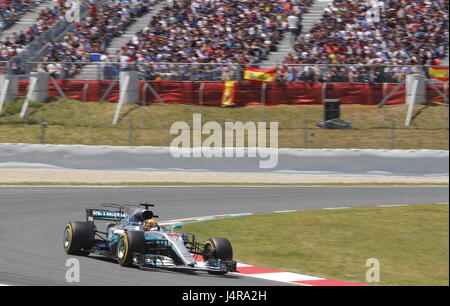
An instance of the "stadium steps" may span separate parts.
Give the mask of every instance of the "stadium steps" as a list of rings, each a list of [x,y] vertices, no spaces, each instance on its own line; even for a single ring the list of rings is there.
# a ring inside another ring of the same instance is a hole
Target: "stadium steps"
[[[39,5],[33,8],[25,14],[8,29],[0,33],[0,40],[3,40],[10,36],[14,33],[20,33],[20,31],[24,31],[28,30],[28,28],[32,26],[37,19],[40,13],[47,8],[51,8],[57,4],[52,0],[43,0]]]
[[[334,2],[331,0],[317,0],[319,1],[315,1],[314,5],[312,6],[307,14],[304,14],[302,22],[303,28],[303,33],[307,33],[312,27],[315,23],[318,23],[320,19],[321,19],[323,14],[323,10],[331,3]]]
[[[167,1],[163,1],[152,7],[152,11],[146,14],[139,18],[128,28],[124,34],[116,38],[111,41],[107,50],[109,54],[114,54],[122,48],[126,44],[131,40],[135,33],[148,26],[151,19],[157,14],[167,5]],[[96,64],[89,64],[85,65],[81,71],[76,77],[76,79],[83,80],[88,80],[103,79],[103,72],[98,68],[102,65]]]
[[[268,59],[264,61],[259,64],[260,68],[267,69],[272,69],[274,64],[278,64],[283,62],[286,56],[294,51],[292,47],[291,36],[289,33],[285,33],[284,37],[280,42],[278,46],[278,51],[269,53]],[[313,25],[319,21],[322,16],[324,8],[328,6],[328,4],[332,2],[332,0],[316,0],[307,13],[303,14],[302,19],[302,24],[303,26],[302,33],[305,33],[310,30]]]

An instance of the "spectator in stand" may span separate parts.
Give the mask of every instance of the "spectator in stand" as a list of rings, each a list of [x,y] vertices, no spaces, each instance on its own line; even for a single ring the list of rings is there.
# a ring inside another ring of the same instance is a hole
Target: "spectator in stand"
[[[287,19],[289,27],[289,30],[291,34],[292,40],[294,42],[296,42],[300,34],[301,28],[301,24],[300,17],[295,14],[290,14]]]

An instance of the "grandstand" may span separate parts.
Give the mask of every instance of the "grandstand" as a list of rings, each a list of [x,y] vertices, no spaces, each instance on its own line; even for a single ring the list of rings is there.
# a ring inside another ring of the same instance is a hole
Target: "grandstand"
[[[254,64],[266,59],[270,52],[276,50],[279,43],[286,29],[286,17],[292,8],[289,2],[285,3],[277,1],[251,1],[245,2],[231,1],[206,2],[205,1],[165,1],[155,6],[153,13],[136,16],[134,25],[125,29],[121,36],[105,42],[110,47],[90,51],[97,56],[96,62],[100,57],[103,61],[124,63],[131,62],[142,63],[161,62],[184,63],[229,63]],[[74,30],[65,37],[65,41],[54,46],[52,52],[61,53],[68,50],[75,53],[73,40],[80,37],[80,31]],[[103,78],[103,72],[94,72],[95,66],[91,64],[84,68],[82,73],[76,77],[79,79]],[[51,54],[44,59],[45,62],[60,61],[62,57]],[[115,4],[106,4],[99,13],[114,9]],[[300,3],[296,7],[302,7],[310,5],[311,1],[292,1]],[[75,60],[79,63],[89,61],[85,56]],[[96,24],[97,31],[103,32],[103,24]],[[119,1],[122,5],[126,5],[126,1]],[[72,66],[65,69],[70,71]],[[84,25],[88,26],[89,21]]]
[[[133,23],[125,28],[122,35],[114,37],[108,42],[107,47],[102,53],[102,57],[98,58],[103,61],[113,62],[118,54],[120,54],[121,49],[135,34],[146,26],[149,20],[155,15],[166,5],[166,1],[143,1],[149,7],[144,10],[137,16],[135,16]],[[118,71],[108,67],[106,67],[106,73],[102,70],[98,69],[98,66],[95,62],[82,67],[80,73],[76,75],[76,79],[85,80],[112,78],[117,77]]]
[[[440,66],[443,62],[448,64],[447,48],[448,44],[448,1],[369,1],[365,0],[353,1],[344,0],[340,2],[336,0],[328,4],[320,21],[313,26],[302,37],[301,41],[294,46],[293,51],[286,56],[284,63],[289,65],[322,64],[343,64],[348,66],[327,68],[322,71],[311,71],[314,79],[324,81],[337,81],[358,82],[367,79],[363,74],[367,74],[365,70],[368,65],[391,66],[382,70],[390,74],[389,79],[382,81],[397,82],[407,74],[421,72],[411,66]],[[309,69],[301,66],[286,66],[286,78],[292,81],[299,80],[304,80]]]
[[[52,78],[71,80],[117,80],[121,71],[138,70],[142,80],[185,81],[242,81],[245,67],[277,68],[277,82],[334,83],[338,82],[361,83],[403,83],[407,74],[428,74],[430,66],[440,66],[447,61],[448,25],[448,8],[444,0],[431,1],[425,0],[383,1],[363,0],[283,0],[249,1],[226,0],[209,1],[197,0],[99,0],[81,1],[82,19],[78,22],[67,22],[64,17],[68,9],[63,0],[19,1],[23,6],[18,6],[18,0],[3,0],[2,5],[16,8],[2,11],[3,20],[8,20],[8,29],[0,30],[0,73],[26,74],[32,71],[49,73]],[[289,18],[301,19],[302,33],[294,43]],[[15,18],[10,17],[6,11],[15,12]]]
[[[306,9],[302,11],[301,18],[301,23],[302,29],[300,34],[308,32],[311,28],[322,16],[324,8],[328,6],[333,0],[322,0],[320,1],[314,1],[310,3]],[[262,62],[260,66],[263,68],[267,68],[269,69],[273,67],[274,63],[282,63],[287,55],[293,51],[293,43],[292,39],[290,35],[285,35],[280,43],[276,52],[272,52],[266,60]]]
[[[432,65],[440,65],[440,60],[445,58],[448,44],[448,8],[444,1],[388,1],[374,2],[383,4],[379,7],[373,5],[373,1],[335,1],[328,5],[320,22],[313,26],[309,32],[305,34],[302,42],[294,46],[295,53],[285,60],[289,63],[354,64],[365,64]]]

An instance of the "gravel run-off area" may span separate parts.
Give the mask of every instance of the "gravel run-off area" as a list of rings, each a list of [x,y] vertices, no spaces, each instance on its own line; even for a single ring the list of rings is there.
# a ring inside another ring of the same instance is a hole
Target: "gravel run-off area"
[[[449,180],[449,176],[439,177],[384,176],[366,175],[349,175],[345,176],[339,175],[313,175],[291,174],[233,173],[207,172],[161,172],[129,171],[97,170],[76,170],[54,169],[0,169],[0,184],[31,183],[47,183],[100,184],[141,183],[211,183],[216,184],[220,183],[233,184],[235,183],[250,184],[359,184],[448,184]]]

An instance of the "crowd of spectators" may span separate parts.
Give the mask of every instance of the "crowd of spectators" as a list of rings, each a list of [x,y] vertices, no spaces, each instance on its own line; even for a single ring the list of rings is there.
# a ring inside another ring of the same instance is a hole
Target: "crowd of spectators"
[[[138,1],[118,0],[114,3],[90,4],[89,15],[76,25],[65,37],[61,42],[51,43],[48,54],[42,60],[37,70],[46,70],[54,77],[58,78],[63,77],[72,77],[77,74],[82,67],[82,63],[93,61],[101,61],[105,62],[114,61],[113,57],[108,54],[107,49],[109,44],[112,39],[123,34],[128,26],[144,14],[150,11],[156,0],[142,0]]]
[[[292,82],[296,81],[316,83],[317,82],[340,82],[363,83],[400,83],[405,79],[406,75],[414,73],[419,74],[426,74],[427,70],[419,66],[410,65],[406,66],[398,66],[400,65],[390,66],[367,65],[361,64],[354,64],[352,65],[283,65],[278,70],[277,77],[278,81],[285,81]]]
[[[0,33],[11,26],[25,13],[31,8],[39,4],[41,0],[0,0]]]
[[[11,35],[0,40],[0,61],[7,61],[13,57],[21,53],[29,43],[30,43],[40,35],[52,27],[53,24],[61,18],[64,18],[64,15],[67,9],[64,5],[64,1],[60,1],[52,8],[48,8],[40,12],[40,13],[37,19],[31,27],[25,31],[16,32]]]
[[[413,68],[403,65],[440,65],[442,59],[446,57],[448,42],[448,1],[440,0],[376,0],[376,2],[368,0],[334,0],[325,10],[321,21],[314,25],[309,32],[301,36],[301,41],[294,46],[295,52],[288,55],[285,60],[285,64],[345,64],[349,66],[322,68],[326,73],[322,73],[312,66],[304,67],[284,67],[281,77],[292,80],[315,79],[333,79],[340,78],[346,81],[376,80],[382,76],[400,79]],[[366,68],[366,65],[390,66],[383,68]],[[374,71],[373,77],[366,73],[367,70]]]
[[[287,28],[287,15],[295,8],[300,12],[311,4],[312,0],[298,0],[288,1],[270,0],[266,1],[248,0],[244,1],[228,0],[205,1],[201,0],[171,0],[169,5],[153,18],[148,26],[137,33],[129,43],[123,47],[122,56],[127,56],[131,61],[138,62],[215,63],[230,63],[253,64],[265,60],[270,52],[277,50],[277,45]]]
[[[145,28],[136,33],[130,41],[117,53],[109,54],[106,49],[110,40],[115,36],[121,34],[131,19],[145,12],[134,12],[134,10],[146,8],[144,4],[153,2],[144,0],[128,3],[123,0],[118,0],[118,4],[105,6],[99,9],[96,17],[91,17],[81,22],[76,29],[68,34],[62,43],[54,43],[49,54],[42,62],[76,62],[97,61],[115,63],[115,65],[104,64],[105,74],[114,78],[123,67],[129,68],[132,63],[140,64],[139,68],[148,79],[157,76],[176,80],[185,79],[187,74],[197,79],[213,76],[217,78],[231,79],[239,71],[233,67],[199,65],[195,67],[184,65],[174,66],[166,63],[186,63],[254,64],[266,59],[269,52],[276,50],[279,41],[288,29],[287,17],[294,13],[300,15],[312,4],[312,0],[271,0],[267,1],[245,0],[216,0],[212,1],[196,0],[168,0],[167,6],[156,15]],[[70,76],[77,73],[81,65],[63,65],[53,64],[59,71],[64,70],[63,74]],[[165,63],[160,65],[152,65],[155,63]],[[112,21],[111,16],[118,18]]]
[[[254,65],[268,58],[269,53],[277,50],[277,45],[289,27],[287,17],[293,14],[302,15],[312,3],[312,0],[274,0],[264,1],[248,0],[244,1],[226,0],[205,1],[201,0],[171,0],[166,8],[153,18],[147,27],[138,32],[122,49],[117,56],[120,63],[137,63],[137,68],[146,79],[160,78],[166,80],[176,80],[180,81],[191,80],[234,80],[240,77],[243,65]],[[186,65],[186,63],[196,63],[196,65]]]
[[[151,19],[147,26],[135,34],[129,42],[114,54],[108,54],[107,49],[112,39],[123,34],[131,23],[149,11],[158,0],[120,0],[96,5],[94,0],[90,0],[89,16],[77,23],[61,42],[50,43],[49,51],[36,69],[48,71],[55,77],[72,77],[77,74],[85,62],[100,62],[105,76],[116,77],[121,69],[139,69],[147,79],[160,78],[170,80],[230,80],[240,78],[244,66],[255,66],[268,58],[269,53],[277,50],[278,43],[287,32],[292,32],[290,21],[303,15],[314,0],[167,0],[167,6]],[[285,58],[284,65],[278,67],[278,81],[337,82],[401,82],[407,73],[419,72],[421,65],[439,65],[442,58],[446,56],[448,40],[448,9],[446,0],[334,0],[325,8],[322,18],[307,32],[300,35],[294,46],[294,51]],[[25,46],[62,16],[66,9],[62,0],[54,8],[45,10],[31,28],[24,32],[16,33],[0,42],[0,61],[9,59],[22,51]],[[34,0],[1,0],[10,3],[32,3]]]

